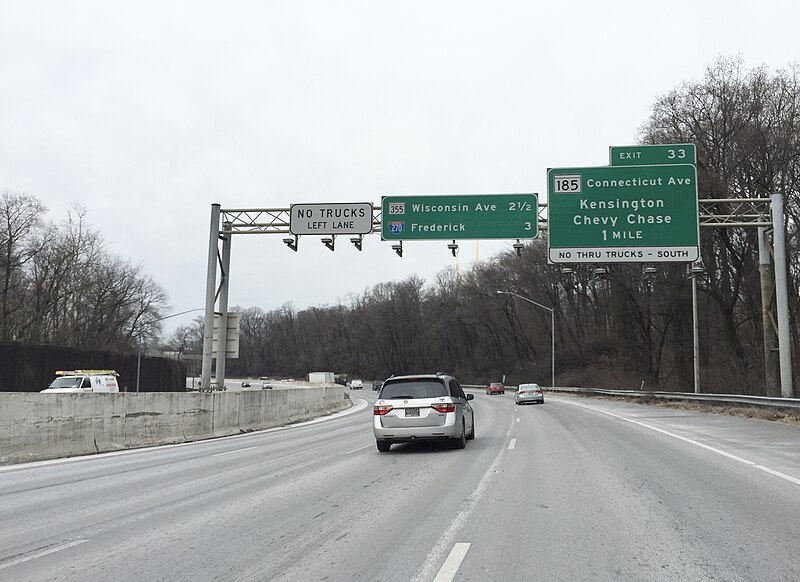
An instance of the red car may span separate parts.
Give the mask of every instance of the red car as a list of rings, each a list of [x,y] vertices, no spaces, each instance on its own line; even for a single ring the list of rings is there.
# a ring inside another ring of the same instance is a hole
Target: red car
[[[489,395],[498,393],[503,395],[505,392],[505,388],[503,383],[497,382],[491,382],[486,388],[486,394]]]

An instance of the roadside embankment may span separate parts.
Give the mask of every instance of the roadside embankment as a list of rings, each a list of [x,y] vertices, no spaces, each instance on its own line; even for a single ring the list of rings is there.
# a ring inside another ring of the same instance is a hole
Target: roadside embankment
[[[343,386],[328,386],[271,390],[202,393],[188,392],[84,394],[0,393],[0,464],[7,464],[88,454],[157,445],[186,442],[243,433],[285,425],[333,413],[348,407],[351,403]]]

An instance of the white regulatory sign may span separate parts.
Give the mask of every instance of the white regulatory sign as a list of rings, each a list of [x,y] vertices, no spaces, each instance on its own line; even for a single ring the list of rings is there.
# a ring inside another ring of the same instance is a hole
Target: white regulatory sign
[[[294,235],[327,235],[350,234],[370,234],[373,228],[372,218],[373,214],[372,203],[329,203],[293,204],[290,208],[290,232]]]

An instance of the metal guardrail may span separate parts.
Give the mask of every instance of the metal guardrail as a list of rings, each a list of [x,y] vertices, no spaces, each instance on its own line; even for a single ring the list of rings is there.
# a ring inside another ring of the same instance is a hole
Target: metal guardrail
[[[741,395],[681,393],[656,391],[620,390],[585,388],[554,387],[556,388],[542,388],[546,391],[614,396],[636,398],[649,398],[661,400],[684,401],[696,401],[716,405],[745,405],[788,410],[800,412],[800,399]]]
[[[682,393],[658,391],[626,390],[617,390],[593,388],[561,387],[552,388],[540,386],[545,392],[557,392],[637,398],[646,398],[670,401],[692,401],[701,402],[712,405],[727,405],[752,406],[775,409],[788,410],[800,413],[800,399],[739,395]],[[467,389],[485,389],[485,385],[461,385]],[[506,385],[506,389],[510,391],[516,391],[517,387]]]

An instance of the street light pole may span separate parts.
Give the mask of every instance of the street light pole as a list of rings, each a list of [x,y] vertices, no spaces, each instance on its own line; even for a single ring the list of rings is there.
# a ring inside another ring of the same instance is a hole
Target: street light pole
[[[140,392],[140,374],[142,351],[142,343],[141,332],[138,338],[137,374],[136,377],[136,392]],[[204,311],[204,308],[197,308],[184,311],[148,321],[142,324],[142,327],[168,319],[189,313],[199,311]]]
[[[700,377],[699,334],[699,328],[697,286],[697,277],[703,273],[702,263],[698,261],[691,264],[687,264],[687,275],[691,279],[692,291],[693,334],[693,385],[695,393],[700,393]]]
[[[692,290],[693,320],[693,377],[694,393],[700,394],[699,356],[699,328],[697,297],[697,275],[696,273],[691,276]]]
[[[551,388],[555,388],[555,341],[554,309],[546,306],[513,292],[497,290],[497,294],[504,294],[513,296],[550,312],[551,318]]]

